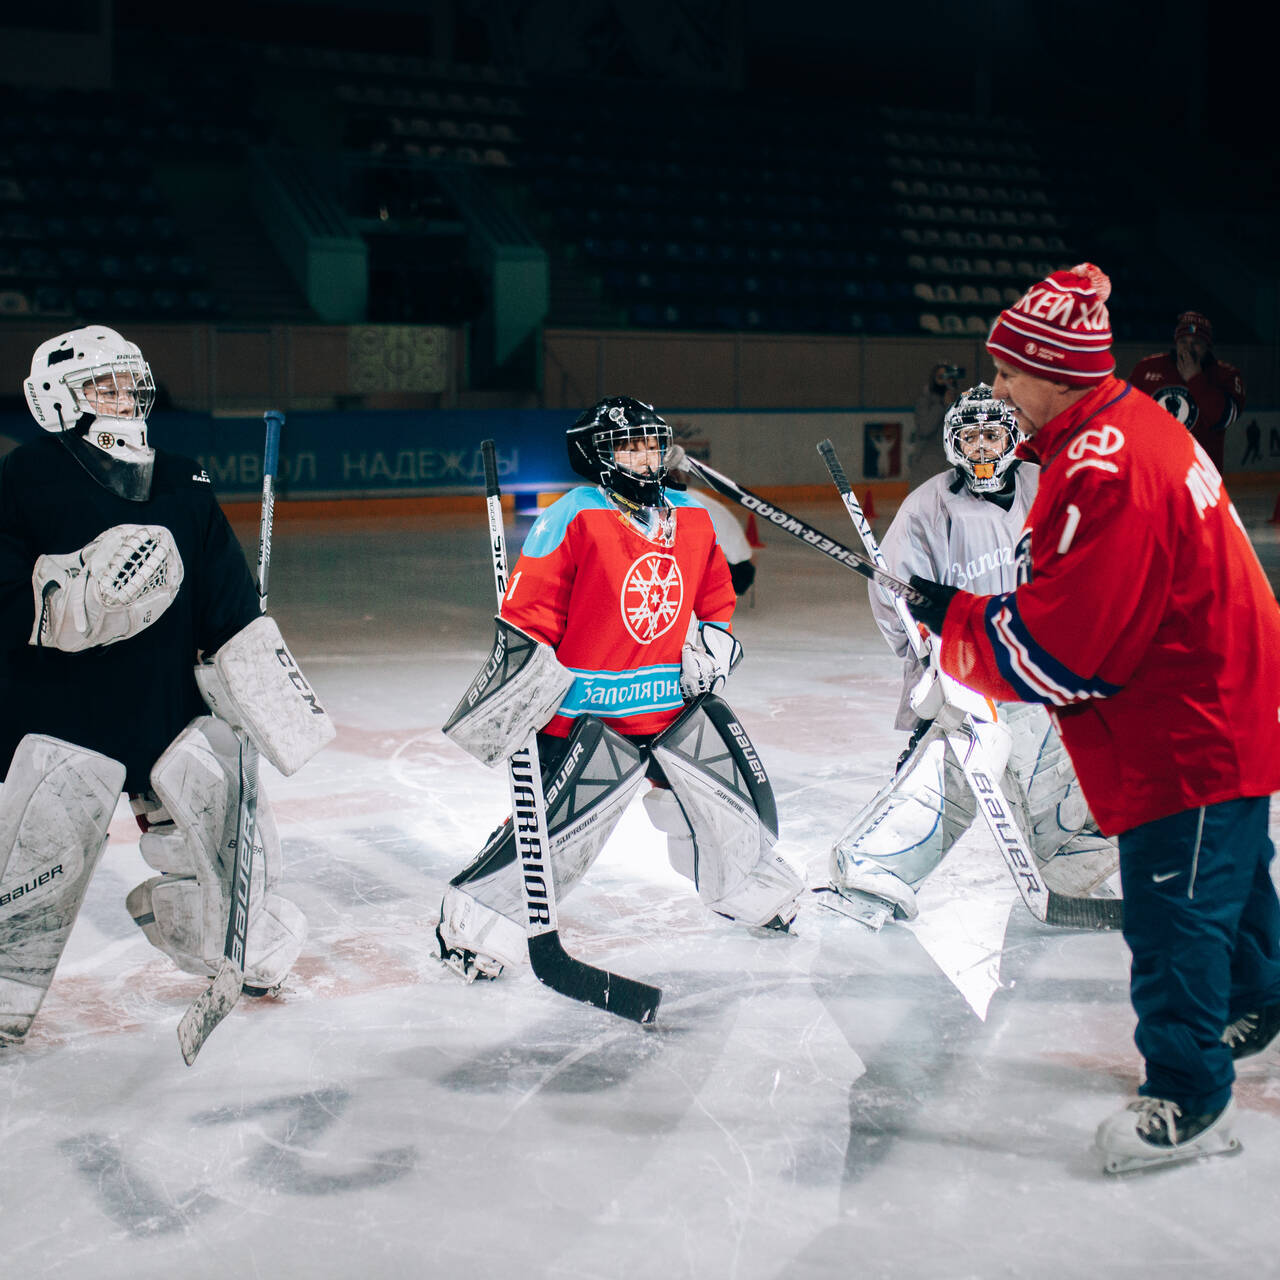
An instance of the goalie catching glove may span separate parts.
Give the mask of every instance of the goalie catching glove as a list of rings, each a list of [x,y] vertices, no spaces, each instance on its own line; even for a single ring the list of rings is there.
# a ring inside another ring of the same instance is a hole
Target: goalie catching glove
[[[108,529],[79,551],[61,555],[41,555],[36,561],[32,578],[36,616],[29,644],[73,653],[131,638],[156,621],[173,602],[183,581],[184,566],[170,531],[163,526],[123,524]]]
[[[703,694],[718,692],[742,658],[742,646],[724,627],[711,623],[697,623],[696,635],[685,643],[682,653],[680,685],[683,696],[688,702]]]

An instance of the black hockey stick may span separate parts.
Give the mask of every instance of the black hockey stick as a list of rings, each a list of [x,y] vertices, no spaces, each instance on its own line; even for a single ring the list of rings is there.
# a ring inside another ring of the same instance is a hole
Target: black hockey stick
[[[839,563],[885,587],[899,598],[915,603],[925,603],[922,595],[907,583],[892,575],[881,565],[830,537],[797,517],[773,505],[703,462],[689,456],[687,462],[690,469],[712,488]]]
[[[237,730],[240,746],[240,793],[228,919],[222,961],[212,983],[191,1005],[178,1025],[178,1038],[184,1061],[191,1066],[208,1036],[236,1004],[244,988],[244,970],[253,857],[259,847],[257,827],[259,752],[243,730]],[[265,439],[257,570],[257,589],[260,613],[266,611],[274,504],[274,484],[278,465],[279,443],[285,415],[275,410],[264,413]]]
[[[1117,899],[1083,898],[1058,893],[1046,886],[1038,873],[1036,860],[1027,848],[987,762],[972,716],[965,712],[961,726],[945,735],[972,789],[976,806],[986,823],[1010,871],[1025,905],[1038,920],[1061,927],[1104,929],[1121,927],[1122,902]],[[844,471],[830,438],[816,446],[870,557],[878,567],[887,571],[887,562]],[[895,596],[894,605],[916,658],[927,662],[929,649],[900,594]]]
[[[662,994],[659,988],[597,968],[570,955],[564,948],[559,934],[554,881],[550,861],[551,848],[536,733],[531,732],[524,745],[507,760],[514,829],[519,833],[516,843],[526,921],[527,944],[532,970],[541,982],[562,994],[641,1024],[653,1023]],[[495,587],[499,612],[507,589],[507,558],[494,440],[482,441],[487,507]]]

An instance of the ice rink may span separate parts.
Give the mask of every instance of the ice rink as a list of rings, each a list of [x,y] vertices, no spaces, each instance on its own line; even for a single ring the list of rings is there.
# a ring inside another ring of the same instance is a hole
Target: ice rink
[[[1241,1156],[1104,1180],[1091,1147],[1094,1130],[1140,1083],[1121,938],[1048,929],[1029,917],[987,837],[972,831],[923,890],[920,920],[873,933],[810,902],[789,936],[740,929],[709,913],[671,868],[637,801],[561,917],[566,946],[580,957],[664,988],[657,1026],[643,1029],[554,994],[525,971],[468,987],[436,961],[433,930],[441,892],[506,811],[506,776],[473,762],[438,731],[489,650],[493,601],[482,503],[471,513],[361,524],[277,519],[270,608],[338,726],[338,740],[292,780],[263,767],[288,859],[285,890],[305,909],[312,930],[298,967],[280,996],[240,1003],[189,1069],[180,1056],[174,1028],[203,983],[180,973],[136,931],[123,906],[127,889],[148,875],[126,807],[118,809],[111,840],[40,1018],[23,1046],[0,1048],[0,1217],[5,1277],[163,1278],[527,1280],[905,1278],[964,1280],[1277,1275],[1280,1240],[1274,1205],[1280,1173],[1280,1054],[1241,1065]],[[736,616],[747,657],[726,691],[774,778],[785,850],[823,884],[830,840],[887,776],[905,738],[891,729],[898,667],[873,626],[861,578],[768,529],[756,587]],[[1280,527],[1268,524],[1274,492],[1238,502],[1274,585],[1280,576]],[[796,512],[851,545],[855,533],[835,499]],[[510,523],[513,554],[530,521]]]

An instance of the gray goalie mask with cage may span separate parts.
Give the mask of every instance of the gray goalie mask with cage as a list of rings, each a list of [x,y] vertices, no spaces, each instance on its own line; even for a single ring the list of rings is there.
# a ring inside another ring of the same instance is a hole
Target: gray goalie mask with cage
[[[944,448],[948,461],[962,473],[966,486],[976,494],[997,492],[1004,486],[1006,473],[1014,463],[1016,447],[1023,438],[1014,410],[1004,401],[996,399],[990,386],[980,383],[964,392],[946,413],[944,421]]]
[[[570,463],[574,471],[623,499],[638,505],[654,507],[664,504],[663,490],[672,440],[672,430],[651,406],[630,397],[621,396],[604,399],[581,415],[567,431],[567,444]]]

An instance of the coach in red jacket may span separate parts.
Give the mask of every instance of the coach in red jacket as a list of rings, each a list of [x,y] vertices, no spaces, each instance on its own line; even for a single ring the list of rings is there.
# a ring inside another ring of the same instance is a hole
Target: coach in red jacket
[[[1139,1098],[1098,1130],[1105,1168],[1114,1172],[1233,1148],[1232,1060],[1263,1049],[1280,1029],[1280,907],[1270,876],[1269,795],[1280,788],[1280,609],[1217,471],[1201,447],[1149,398],[1113,375],[1107,277],[1091,263],[1053,274],[998,317],[986,345],[996,366],[995,394],[1015,407],[1032,456],[1041,466],[1040,485],[1019,544],[1019,587],[1004,595],[980,597],[914,578],[930,601],[912,612],[942,640],[940,665],[954,677],[995,699],[1049,704],[1100,828],[1119,837],[1125,936],[1133,954],[1131,996],[1139,1021],[1135,1039],[1148,1068]]]

